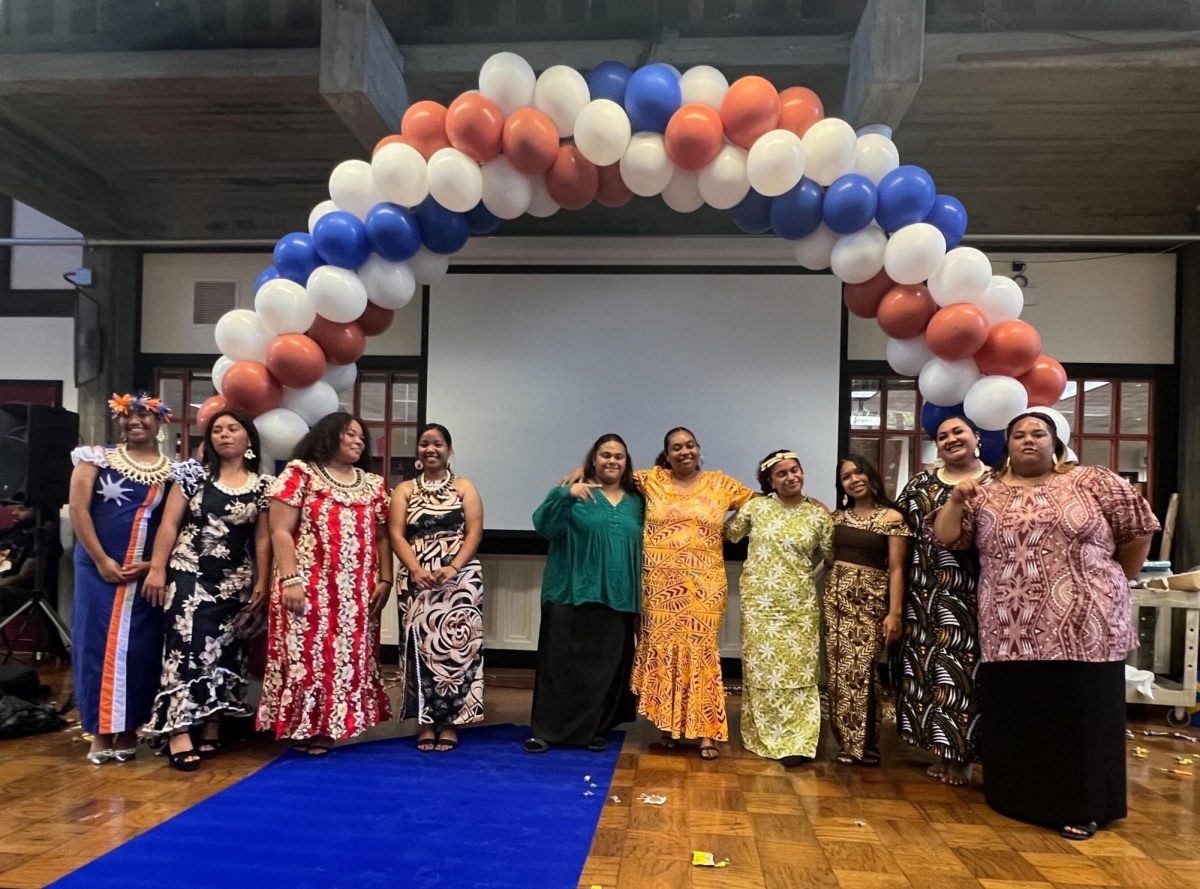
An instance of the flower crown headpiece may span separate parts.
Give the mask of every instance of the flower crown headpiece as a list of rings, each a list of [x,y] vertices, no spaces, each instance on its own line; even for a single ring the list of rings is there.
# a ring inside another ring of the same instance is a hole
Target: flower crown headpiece
[[[764,472],[783,460],[794,459],[799,463],[799,457],[795,452],[789,451],[785,451],[773,455],[759,465],[759,472]]]
[[[166,403],[144,391],[119,395],[115,392],[108,401],[110,418],[115,419],[122,416],[128,416],[136,412],[143,412],[153,414],[162,422],[169,422],[172,418],[171,409]]]

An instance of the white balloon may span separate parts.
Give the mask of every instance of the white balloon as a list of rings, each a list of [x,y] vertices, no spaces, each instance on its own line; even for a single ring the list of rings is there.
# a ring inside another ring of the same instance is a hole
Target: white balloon
[[[327,364],[322,380],[327,383],[339,394],[349,391],[353,386],[357,377],[357,367],[354,363],[345,365]]]
[[[508,220],[517,218],[527,212],[532,199],[532,190],[529,178],[514,168],[508,159],[501,155],[483,164],[481,169],[482,185],[482,200],[486,209],[498,218]]]
[[[839,236],[831,230],[822,222],[815,231],[807,236],[794,242],[794,251],[798,263],[803,266],[812,270],[821,270],[829,268],[833,251]]]
[[[812,125],[805,133],[802,140],[806,155],[805,175],[822,186],[829,186],[837,179],[853,171],[857,158],[857,136],[853,128],[843,120],[836,118],[825,118]]]
[[[1074,450],[1069,447],[1066,447],[1065,462],[1078,464],[1080,462],[1078,456]]]
[[[886,136],[876,133],[869,133],[857,137],[855,166],[852,172],[865,176],[877,185],[886,175],[899,166],[899,152],[893,141]]]
[[[418,284],[430,284],[444,277],[448,270],[450,260],[448,255],[434,253],[421,246],[416,255],[407,260],[407,264]]]
[[[690,213],[700,208],[705,202],[698,185],[698,176],[697,172],[676,169],[669,184],[661,193],[664,203],[674,211],[684,213]]]
[[[313,299],[302,286],[285,278],[278,278],[265,282],[255,295],[255,310],[266,327],[276,334],[303,333],[311,327],[316,315]]]
[[[883,266],[884,256],[888,240],[886,234],[876,226],[869,226],[857,232],[838,237],[830,258],[830,267],[833,274],[846,284],[857,284],[866,282],[879,273]]]
[[[235,361],[225,355],[221,355],[214,363],[211,374],[211,378],[213,387],[218,394],[223,394],[222,387],[225,374]]]
[[[926,280],[940,265],[946,254],[945,238],[937,228],[927,223],[915,223],[902,228],[892,234],[885,250],[884,267],[891,279],[900,284],[916,284]]]
[[[924,334],[908,339],[889,339],[886,348],[886,357],[889,364],[895,372],[903,376],[911,377],[918,376],[925,365],[934,357],[926,342]]]
[[[325,215],[338,209],[335,203],[331,200],[324,200],[317,204],[310,213],[308,220],[308,230],[310,234],[314,231],[317,221]]]
[[[309,424],[294,411],[281,407],[266,411],[253,420],[258,431],[262,448],[267,453],[282,459],[288,459],[296,446],[308,431]]]
[[[1024,299],[1022,289],[1008,276],[991,276],[988,286],[982,295],[973,300],[974,304],[982,310],[991,326],[1004,322],[1018,319],[1023,309]]]
[[[531,200],[527,212],[537,218],[548,218],[558,212],[560,205],[549,195],[543,176],[530,176],[529,180],[531,191]]]
[[[698,178],[699,190],[706,203],[718,210],[732,209],[745,198],[751,186],[747,174],[747,151],[732,144],[726,144],[721,149],[714,160],[701,170]]]
[[[920,372],[918,380],[918,387],[924,399],[936,405],[949,406],[961,403],[972,386],[981,376],[975,362],[970,358],[952,361],[936,357],[928,361]]]
[[[368,300],[366,289],[361,279],[352,270],[326,265],[314,270],[307,280],[306,289],[311,297],[317,313],[334,323],[347,323],[358,319],[366,307]]]
[[[455,212],[464,213],[474,208],[482,199],[482,177],[479,165],[472,159],[457,149],[448,147],[437,150],[428,160],[428,183],[430,196],[445,208]]]
[[[717,69],[708,65],[698,65],[689,69],[680,76],[681,104],[699,103],[719,111],[723,100],[729,88],[728,79]]]
[[[620,160],[619,170],[623,181],[634,194],[644,197],[658,196],[669,183],[675,168],[666,153],[662,134],[651,132],[640,132],[633,135],[627,148]]]
[[[375,190],[383,200],[409,207],[419,205],[429,193],[429,188],[426,161],[417,149],[404,143],[393,142],[382,147],[374,155],[371,161],[372,179]]]
[[[533,106],[547,115],[554,123],[561,139],[572,135],[576,119],[585,106],[590,102],[590,93],[585,79],[573,68],[563,65],[555,65],[538,75],[533,93]]]
[[[624,108],[609,99],[597,99],[587,104],[580,112],[574,123],[574,137],[576,146],[586,159],[599,166],[607,166],[618,162],[628,147],[632,134],[632,126]]]
[[[224,314],[215,325],[214,336],[219,351],[234,361],[245,360],[265,362],[267,346],[274,337],[274,333],[266,327],[261,318],[253,311],[246,309],[235,309]]]
[[[520,55],[510,52],[500,52],[489,57],[481,67],[479,78],[479,92],[485,97],[496,103],[506,117],[521,108],[532,106],[536,79],[535,73],[529,63]]]
[[[415,292],[416,283],[414,275],[406,263],[389,261],[373,253],[357,272],[365,288],[370,301],[384,309],[395,310],[401,309],[411,301]]]
[[[361,160],[347,160],[337,165],[329,177],[329,195],[338,208],[348,211],[361,219],[365,219],[371,208],[382,200],[375,189],[371,164]]]
[[[1012,419],[1025,411],[1028,405],[1028,393],[1018,381],[1008,376],[991,375],[982,377],[973,384],[964,397],[963,404],[964,413],[983,430],[1003,430]]]
[[[1070,424],[1064,415],[1055,408],[1039,406],[1033,409],[1047,416],[1052,419],[1055,425],[1058,437],[1065,445],[1070,441],[1071,433]]]
[[[768,132],[759,137],[749,150],[747,161],[747,174],[750,185],[759,193],[769,197],[782,195],[796,185],[804,174],[805,164],[805,151],[801,138],[789,130],[777,129]]]
[[[959,246],[948,251],[940,265],[928,278],[928,286],[931,296],[938,305],[943,307],[957,303],[965,302],[975,304],[984,294],[991,282],[992,270],[990,261],[984,253],[976,248]]]
[[[297,414],[310,426],[315,425],[320,419],[340,409],[338,395],[333,386],[324,380],[320,380],[308,386],[300,388],[284,388],[282,407]]]

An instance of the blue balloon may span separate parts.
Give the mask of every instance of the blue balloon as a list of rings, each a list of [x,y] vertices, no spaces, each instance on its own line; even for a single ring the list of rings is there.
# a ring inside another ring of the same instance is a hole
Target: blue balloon
[[[950,406],[941,406],[926,401],[921,410],[921,420],[922,428],[930,438],[935,437],[937,429],[943,422],[953,417],[965,417],[962,403]]]
[[[487,235],[498,229],[502,221],[489,211],[482,201],[466,214],[469,230],[471,235]]]
[[[914,165],[901,165],[886,175],[878,184],[878,205],[875,217],[883,229],[890,234],[907,225],[924,221],[933,208],[936,194],[933,178],[922,168]]]
[[[952,248],[959,244],[966,232],[968,221],[968,216],[964,206],[957,198],[949,195],[937,194],[935,199],[933,208],[923,220],[939,229],[945,237],[947,250]]]
[[[277,268],[270,266],[260,272],[255,281],[255,292],[257,292],[267,281],[282,277]]]
[[[770,215],[772,203],[772,199],[751,189],[746,196],[732,211],[732,217],[735,224],[742,232],[749,234],[760,234],[770,231],[771,227]]]
[[[623,106],[625,98],[627,84],[633,72],[627,65],[618,61],[603,61],[590,71],[586,77],[591,100],[607,99]]]
[[[421,235],[421,242],[429,251],[440,254],[451,254],[462,248],[469,241],[470,231],[466,214],[452,211],[443,207],[431,197],[424,200],[414,211]]]
[[[986,465],[995,466],[1000,463],[1006,449],[1005,430],[981,430],[980,437],[980,458]]]
[[[878,195],[874,183],[866,177],[858,174],[846,174],[835,181],[826,189],[822,210],[824,223],[836,234],[849,234],[859,231],[867,226],[875,216],[878,202]]]
[[[366,220],[366,230],[371,249],[385,259],[394,262],[406,261],[417,253],[421,245],[421,231],[413,214],[409,209],[397,204],[387,202],[376,204],[370,211]]]
[[[294,232],[285,235],[277,241],[274,250],[274,266],[281,276],[305,286],[309,276],[316,267],[322,263],[316,251],[313,237],[307,233]]]
[[[782,238],[796,240],[812,234],[822,222],[823,191],[817,183],[804,177],[797,185],[783,195],[773,198],[770,210],[770,223],[775,232]]]
[[[624,100],[624,106],[635,131],[645,131],[664,132],[671,117],[680,106],[682,100],[679,75],[664,64],[652,64],[640,68],[632,74],[627,83]]]
[[[327,264],[350,269],[356,269],[366,261],[371,251],[367,236],[367,232],[363,222],[351,213],[339,210],[326,213],[316,223],[313,229],[313,239],[318,253]]]

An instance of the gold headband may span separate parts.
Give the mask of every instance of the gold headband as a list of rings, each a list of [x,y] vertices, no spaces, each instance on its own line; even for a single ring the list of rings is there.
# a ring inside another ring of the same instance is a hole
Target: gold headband
[[[800,463],[799,456],[795,453],[790,451],[786,451],[775,454],[763,461],[759,466],[759,472],[764,472],[768,470],[776,464],[784,460],[793,459]]]

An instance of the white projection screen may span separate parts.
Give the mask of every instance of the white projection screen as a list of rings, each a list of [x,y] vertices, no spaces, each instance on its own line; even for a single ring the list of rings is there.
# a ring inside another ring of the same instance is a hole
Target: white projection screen
[[[448,426],[454,439],[454,471],[473,480],[482,495],[487,530],[531,530],[531,514],[560,476],[577,465],[598,435],[616,431],[627,440],[636,469],[651,466],[667,429],[681,424],[693,430],[701,444],[705,467],[721,469],[756,489],[756,462],[773,448],[795,448],[806,468],[806,491],[832,505],[837,443],[841,330],[840,285],[831,275],[650,273],[624,274],[468,273],[451,275],[431,287],[428,324],[427,419]]]

